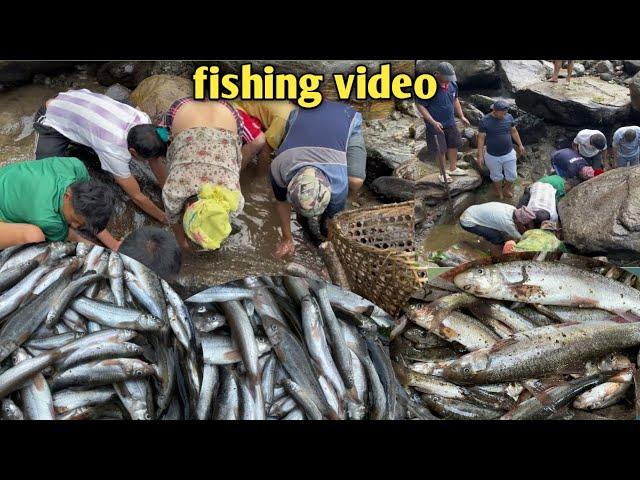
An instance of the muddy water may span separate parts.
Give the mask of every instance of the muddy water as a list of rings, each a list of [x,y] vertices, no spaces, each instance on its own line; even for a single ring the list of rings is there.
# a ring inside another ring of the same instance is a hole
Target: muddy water
[[[280,274],[287,262],[276,261],[273,254],[280,236],[277,220],[271,198],[271,190],[264,175],[259,175],[255,166],[251,166],[243,173],[242,186],[246,201],[245,209],[234,227],[235,232],[218,252],[199,253],[185,257],[179,283],[190,290],[243,277],[249,274]],[[44,101],[69,88],[86,88],[101,92],[106,89],[82,71],[67,74],[68,80],[57,85],[27,85],[0,92],[0,166],[8,163],[33,159],[36,136],[32,128],[34,114]],[[81,150],[78,154],[88,165],[91,175],[111,187],[116,196],[114,215],[109,227],[116,237],[121,238],[138,227],[157,224],[129,201],[110,177],[100,170],[96,159]],[[294,223],[294,234],[297,246],[296,253],[286,261],[294,261],[310,268],[320,271],[325,268],[315,248],[309,244],[299,226]],[[160,190],[147,167],[136,162],[132,168],[144,191],[157,204],[161,204]]]

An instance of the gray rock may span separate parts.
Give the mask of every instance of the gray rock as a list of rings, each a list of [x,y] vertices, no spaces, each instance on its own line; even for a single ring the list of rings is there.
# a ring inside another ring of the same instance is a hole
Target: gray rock
[[[611,61],[607,60],[602,60],[597,63],[594,68],[595,68],[596,72],[601,73],[608,73],[613,74],[614,70],[614,67]]]
[[[148,61],[113,61],[104,63],[98,70],[97,75],[97,79],[99,83],[105,86],[109,86],[118,83],[128,88],[134,88],[144,79],[149,76],[154,65],[154,62]]]
[[[624,70],[627,74],[632,75],[634,75],[640,71],[640,60],[624,60],[623,63]]]
[[[608,82],[613,80],[613,77],[611,73],[608,73],[604,72],[606,73],[601,73],[599,78],[604,81]]]
[[[470,128],[465,128],[463,131],[463,135],[462,135],[464,139],[468,140],[468,144],[473,148],[477,148],[477,133],[474,129]]]
[[[378,164],[384,168],[375,170],[384,172],[386,169],[389,173],[402,163],[415,155],[416,140],[410,136],[410,127],[414,126],[416,132],[420,127],[421,121],[409,116],[403,115],[399,120],[387,120],[383,122],[377,121],[365,122],[363,126],[363,134],[365,141],[365,145],[369,160],[368,164]]]
[[[103,94],[117,101],[124,103],[130,104],[129,99],[131,93],[130,89],[120,84],[116,84],[109,86]]]
[[[411,200],[415,198],[415,182],[401,178],[389,176],[382,176],[377,178],[371,183],[370,188],[373,192],[391,202],[401,202]]]
[[[637,72],[631,80],[629,84],[629,88],[631,101],[633,107],[635,111],[640,112],[640,72]]]
[[[496,69],[496,65],[494,60],[445,60],[453,65],[456,72],[458,83],[461,88],[498,88],[500,85],[500,77]],[[431,73],[435,72],[437,65],[444,60],[418,60],[416,63],[416,73]]]
[[[546,71],[544,66],[539,60],[498,60],[499,71],[505,87],[512,92],[523,89],[532,84],[545,80],[546,76]]]
[[[580,77],[584,76],[586,71],[585,66],[581,63],[575,62],[573,66],[573,68],[572,75],[576,77]]]
[[[406,115],[411,116],[417,118],[421,118],[415,106],[414,101],[410,100],[397,100],[396,103],[396,109],[402,113]]]
[[[473,126],[478,126],[481,119],[483,118],[484,114],[483,112],[470,103],[465,101],[461,101],[462,110],[465,116],[470,122]]]
[[[585,77],[579,81],[573,82],[570,89],[566,88],[565,84],[554,84],[550,82],[539,82],[517,92],[515,98],[517,106],[523,110],[544,119],[567,125],[594,125],[611,124],[624,121],[630,113],[630,103],[627,89],[619,85],[606,82],[595,78]]]
[[[539,117],[527,113],[516,118],[515,125],[519,133],[521,139],[524,145],[540,142],[547,136],[547,128],[545,122]]]
[[[634,194],[640,187],[640,167],[613,169],[571,189],[559,203],[558,209],[563,228],[563,232],[565,241],[582,251],[592,253],[618,251],[628,251],[640,253],[640,197]]]
[[[447,191],[443,183],[440,182],[438,173],[434,173],[421,178],[416,183],[415,193],[417,197],[425,199],[436,200],[443,200],[447,198]],[[451,196],[455,196],[461,193],[474,190],[482,184],[482,177],[476,170],[468,168],[466,176],[452,176],[453,181],[449,185],[449,192]]]

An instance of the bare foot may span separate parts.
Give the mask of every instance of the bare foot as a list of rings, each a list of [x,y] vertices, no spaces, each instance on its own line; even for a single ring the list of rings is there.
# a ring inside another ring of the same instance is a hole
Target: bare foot
[[[558,83],[558,79],[553,79],[553,78],[549,80],[549,82],[556,83]]]
[[[505,192],[504,195],[505,197],[510,199],[514,197],[514,196],[513,192],[509,191]]]

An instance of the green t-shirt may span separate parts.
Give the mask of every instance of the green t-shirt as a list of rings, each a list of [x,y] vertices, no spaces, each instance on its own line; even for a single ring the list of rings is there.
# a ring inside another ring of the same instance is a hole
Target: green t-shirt
[[[549,175],[539,179],[538,182],[545,183],[552,185],[556,191],[556,201],[563,197],[566,193],[565,188],[565,182],[564,178],[559,175]]]
[[[64,217],[62,208],[64,195],[68,187],[75,182],[89,180],[89,175],[85,166],[79,159],[70,157],[53,157],[45,159],[11,164],[0,169],[0,221],[11,223],[25,223],[38,226],[43,232],[47,241],[61,241],[66,239],[68,235],[68,225]]]

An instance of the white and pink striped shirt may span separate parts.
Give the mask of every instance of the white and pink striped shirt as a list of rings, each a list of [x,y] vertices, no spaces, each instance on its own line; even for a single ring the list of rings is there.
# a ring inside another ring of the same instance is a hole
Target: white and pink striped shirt
[[[127,135],[130,128],[137,125],[151,123],[149,116],[143,112],[105,96],[85,89],[62,92],[48,104],[45,117],[42,124],[53,128],[73,142],[92,148],[99,157],[102,169],[120,178],[126,178],[131,175],[130,168],[131,155],[128,150]]]

